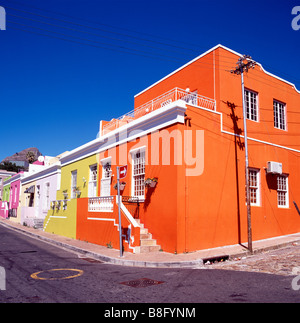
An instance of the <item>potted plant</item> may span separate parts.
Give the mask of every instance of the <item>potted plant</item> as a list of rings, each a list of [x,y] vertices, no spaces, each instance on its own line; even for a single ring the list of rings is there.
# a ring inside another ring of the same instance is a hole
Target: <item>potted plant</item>
[[[66,210],[67,208],[67,200],[64,200],[63,203],[63,210]]]
[[[68,197],[67,188],[66,190],[62,190],[64,191],[62,192],[64,196],[64,199],[67,199]]]
[[[125,185],[126,187],[126,182],[123,182],[123,181],[119,183],[120,187],[121,192],[123,189],[124,191]],[[114,186],[114,189],[118,190],[117,189],[117,182]]]
[[[156,177],[152,177],[154,178],[147,178],[145,181],[145,186],[147,186],[153,188],[155,187],[158,181],[158,178]]]
[[[59,210],[60,210],[61,202],[62,201],[57,201],[56,205],[56,209]]]
[[[56,201],[51,201],[51,207],[53,211],[55,208]]]
[[[81,191],[79,186],[77,187],[75,187],[75,193],[77,198],[79,198],[81,194]]]

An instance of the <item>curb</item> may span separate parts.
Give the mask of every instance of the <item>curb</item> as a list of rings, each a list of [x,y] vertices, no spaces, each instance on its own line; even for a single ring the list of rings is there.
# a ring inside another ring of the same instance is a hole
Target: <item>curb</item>
[[[87,257],[89,257],[108,263],[118,265],[133,267],[161,268],[189,268],[199,266],[203,266],[203,260],[199,259],[190,261],[164,262],[140,261],[132,260],[128,260],[120,258],[116,258],[103,255],[81,248],[62,242],[42,236],[37,233],[33,233],[23,229],[9,225],[0,221],[0,225],[4,226],[9,229],[22,233],[29,236],[57,246],[78,253]]]

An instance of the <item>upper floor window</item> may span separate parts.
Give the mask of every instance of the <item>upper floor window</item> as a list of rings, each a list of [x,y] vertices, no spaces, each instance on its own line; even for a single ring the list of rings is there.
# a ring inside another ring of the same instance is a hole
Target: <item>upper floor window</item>
[[[258,99],[257,101],[258,94],[255,92],[245,89],[245,97],[246,111],[246,115],[247,119],[254,121],[258,121]]]
[[[273,101],[274,119],[274,127],[282,130],[286,130],[286,105],[283,103],[275,100]]]

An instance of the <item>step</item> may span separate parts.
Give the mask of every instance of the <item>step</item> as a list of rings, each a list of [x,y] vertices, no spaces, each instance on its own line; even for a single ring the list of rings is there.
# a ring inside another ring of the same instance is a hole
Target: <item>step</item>
[[[140,246],[156,246],[156,240],[154,239],[141,239],[140,242]]]
[[[148,229],[146,228],[141,228],[140,230],[140,234],[148,234]]]
[[[136,247],[135,248],[135,253],[141,253],[158,252],[161,248],[158,244],[157,246],[157,241],[154,239],[152,239],[152,235],[153,234],[149,233],[148,229],[144,227],[144,224],[140,222],[140,219],[136,219],[136,220],[140,227],[140,246]]]
[[[157,246],[140,246],[139,249],[140,249],[139,252],[142,253],[157,252],[160,250],[160,246],[156,245]]]
[[[152,234],[147,232],[148,233],[140,233],[140,238],[141,240],[148,239],[152,239]]]
[[[41,229],[43,228],[44,220],[45,219],[36,218],[38,219],[34,219],[34,227],[37,229]]]

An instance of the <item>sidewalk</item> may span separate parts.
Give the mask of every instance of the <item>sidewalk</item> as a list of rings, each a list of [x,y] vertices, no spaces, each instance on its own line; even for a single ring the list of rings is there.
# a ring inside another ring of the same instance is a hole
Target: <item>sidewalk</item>
[[[209,249],[183,254],[174,254],[163,252],[156,252],[144,254],[134,254],[125,252],[121,258],[119,250],[109,248],[86,242],[64,237],[21,225],[13,222],[9,220],[0,218],[0,225],[4,226],[43,241],[56,245],[77,253],[85,257],[90,257],[104,262],[118,265],[144,267],[169,268],[184,268],[198,267],[203,265],[203,260],[225,256],[232,258],[246,256],[250,254],[246,248],[240,245],[235,245]],[[295,234],[262,240],[253,242],[253,249],[255,253],[276,249],[289,245],[296,242],[300,242],[300,232]]]

